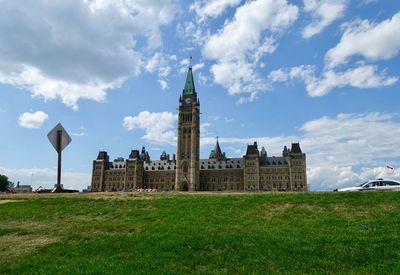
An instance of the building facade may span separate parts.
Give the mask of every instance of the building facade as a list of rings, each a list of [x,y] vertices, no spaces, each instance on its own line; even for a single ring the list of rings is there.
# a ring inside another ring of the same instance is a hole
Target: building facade
[[[179,108],[177,138],[177,153],[171,158],[164,151],[159,160],[151,160],[144,146],[141,151],[133,149],[127,159],[118,158],[111,162],[106,151],[99,151],[97,159],[93,161],[92,181],[90,190],[95,192],[110,191],[129,191],[137,189],[156,189],[160,191],[291,191],[303,192],[307,190],[306,163],[306,155],[302,152],[299,143],[292,143],[290,149],[284,146],[281,157],[268,156],[264,146],[260,151],[257,142],[247,146],[246,154],[241,158],[228,158],[222,151],[217,137],[216,144],[208,159],[200,159],[200,102],[198,98],[194,83],[192,68],[189,67],[184,89],[179,99]]]

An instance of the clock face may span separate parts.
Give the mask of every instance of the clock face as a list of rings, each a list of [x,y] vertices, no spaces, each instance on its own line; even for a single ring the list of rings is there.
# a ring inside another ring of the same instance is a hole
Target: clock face
[[[186,98],[185,101],[186,104],[190,104],[191,103],[191,99],[190,98]]]

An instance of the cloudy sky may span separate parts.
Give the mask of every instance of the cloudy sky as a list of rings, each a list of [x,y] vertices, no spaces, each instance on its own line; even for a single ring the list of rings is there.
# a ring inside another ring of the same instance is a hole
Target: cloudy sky
[[[243,156],[247,144],[256,141],[267,150],[269,156],[280,156],[284,145],[299,142],[307,157],[308,182],[311,190],[331,190],[336,187],[347,186],[380,177],[400,179],[400,2],[396,0],[200,0],[191,1],[165,0],[0,0],[0,174],[5,174],[14,182],[50,187],[55,183],[57,156],[45,135],[60,121],[72,137],[72,143],[63,152],[63,181],[65,187],[82,189],[90,184],[92,161],[100,150],[107,150],[111,158],[128,157],[130,150],[146,146],[153,159],[158,159],[164,149],[172,155],[175,151],[178,97],[183,88],[190,55],[192,59],[196,87],[201,103],[201,158],[207,157],[218,135],[223,150],[230,157]],[[388,164],[395,167],[394,171],[385,168]]]

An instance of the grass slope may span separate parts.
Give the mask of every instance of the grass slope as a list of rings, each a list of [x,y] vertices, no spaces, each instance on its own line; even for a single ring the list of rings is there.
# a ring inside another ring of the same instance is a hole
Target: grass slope
[[[36,273],[54,274],[61,273],[141,273],[145,274],[164,273],[239,273],[243,274],[254,273],[359,273],[394,274],[400,272],[400,192],[387,193],[361,193],[247,194],[175,194],[171,193],[155,194],[95,194],[24,196],[20,197],[0,196],[0,273],[13,274]]]

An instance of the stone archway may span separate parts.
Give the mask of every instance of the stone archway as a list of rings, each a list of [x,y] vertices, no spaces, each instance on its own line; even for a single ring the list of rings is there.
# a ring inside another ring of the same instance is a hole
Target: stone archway
[[[187,192],[188,190],[189,192],[188,184],[186,183],[185,182],[182,186],[181,191]]]

